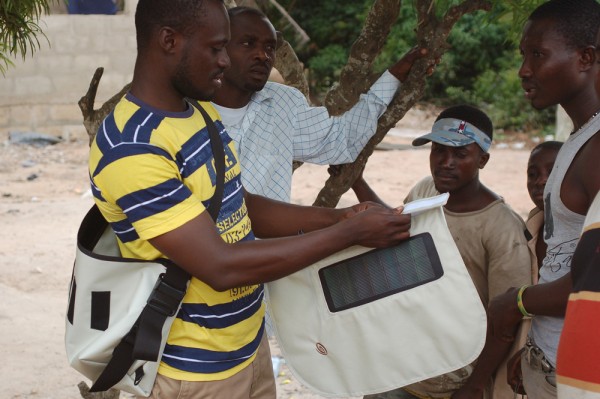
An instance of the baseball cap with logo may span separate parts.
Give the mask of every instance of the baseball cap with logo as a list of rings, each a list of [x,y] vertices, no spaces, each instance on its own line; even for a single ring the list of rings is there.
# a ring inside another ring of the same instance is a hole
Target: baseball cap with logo
[[[460,147],[475,143],[485,152],[488,152],[491,145],[491,139],[488,135],[472,124],[464,120],[453,118],[443,118],[437,120],[434,124],[431,132],[413,140],[412,146],[420,146],[430,142],[434,142],[445,146]]]

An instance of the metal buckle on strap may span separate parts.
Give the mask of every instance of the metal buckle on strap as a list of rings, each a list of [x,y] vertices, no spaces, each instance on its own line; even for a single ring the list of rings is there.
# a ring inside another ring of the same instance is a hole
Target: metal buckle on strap
[[[163,279],[163,275],[161,275],[148,299],[147,303],[149,307],[168,317],[174,316],[182,299],[185,294],[185,292],[169,285]]]
[[[549,362],[545,356],[543,351],[537,346],[528,338],[525,346],[527,351],[527,360],[529,364],[533,367],[541,369],[545,373],[553,373],[555,370],[554,366]]]
[[[551,373],[555,371],[554,365],[553,367],[541,352],[541,354],[540,363],[542,371],[546,373]]]

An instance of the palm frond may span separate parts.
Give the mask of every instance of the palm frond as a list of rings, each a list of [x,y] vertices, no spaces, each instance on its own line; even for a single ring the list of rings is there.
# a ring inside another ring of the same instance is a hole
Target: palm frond
[[[0,0],[0,72],[4,75],[9,66],[13,65],[11,58],[20,56],[24,59],[28,53],[33,54],[40,46],[39,38],[43,37],[47,40],[42,30],[38,24],[40,17],[45,13],[49,13],[51,3],[57,3],[61,0]]]

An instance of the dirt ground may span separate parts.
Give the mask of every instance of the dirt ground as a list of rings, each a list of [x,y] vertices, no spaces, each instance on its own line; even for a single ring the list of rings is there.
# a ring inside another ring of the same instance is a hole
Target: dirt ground
[[[76,386],[83,378],[67,365],[63,341],[67,292],[74,256],[76,230],[80,221],[93,202],[88,194],[87,161],[87,139],[83,137],[79,140],[42,147],[4,142],[0,136],[0,225],[3,231],[0,243],[0,359],[0,398],[56,398],[67,399],[80,397]],[[418,133],[411,124],[390,133],[384,142],[386,150],[375,151],[367,166],[365,177],[385,201],[392,205],[400,205],[409,188],[417,181],[429,173],[427,149],[405,149],[410,136]],[[499,194],[524,218],[531,206],[525,187],[525,172],[529,145],[519,142],[492,147],[490,161],[481,174],[482,181]],[[327,177],[326,167],[305,165],[294,175],[293,202],[310,205]],[[311,399],[320,398],[301,385],[284,364],[277,379],[279,398]],[[353,195],[347,193],[338,206],[346,206],[355,202]],[[271,340],[273,355],[279,354],[276,342]],[[421,120],[421,126],[431,126]]]

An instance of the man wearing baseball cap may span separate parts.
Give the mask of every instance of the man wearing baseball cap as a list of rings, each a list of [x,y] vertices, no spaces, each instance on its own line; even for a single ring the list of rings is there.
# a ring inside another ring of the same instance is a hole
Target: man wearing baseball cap
[[[446,221],[483,304],[487,307],[490,299],[512,287],[530,283],[531,277],[529,256],[522,219],[506,204],[502,198],[484,185],[479,178],[479,170],[485,167],[490,157],[489,151],[493,135],[493,125],[488,116],[477,108],[466,105],[458,105],[444,110],[437,118],[430,133],[415,139],[412,144],[417,147],[431,142],[430,161],[431,176],[424,178],[413,187],[406,198],[405,203],[447,192],[451,194],[444,208]],[[395,391],[367,396],[371,399],[430,398],[489,398],[491,392],[499,389],[512,393],[505,379],[494,384],[493,379],[500,363],[507,357],[511,344],[489,335],[484,349],[476,362],[450,373],[413,384]],[[360,200],[378,201],[378,196],[368,194],[373,193],[364,180],[360,177],[352,187]]]

